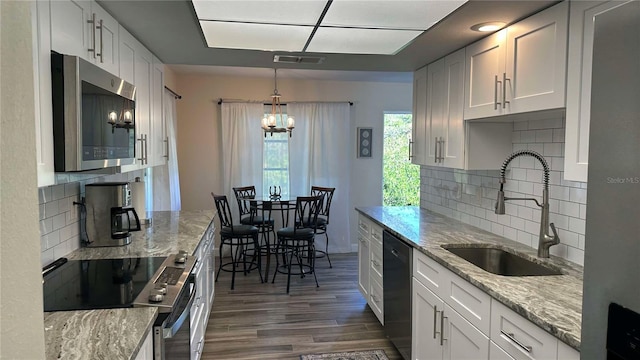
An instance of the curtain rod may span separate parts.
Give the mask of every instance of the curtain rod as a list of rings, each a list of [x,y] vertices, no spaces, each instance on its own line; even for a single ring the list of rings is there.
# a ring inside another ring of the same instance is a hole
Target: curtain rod
[[[226,99],[220,98],[217,103],[220,105],[223,103],[262,103],[265,105],[272,105],[271,101],[257,100],[252,100],[230,99]],[[354,103],[351,101],[290,101],[289,103],[293,104],[316,103],[348,103],[351,107]],[[280,105],[287,105],[287,103],[283,103]]]
[[[166,86],[163,87],[170,92],[172,94],[173,94],[176,99],[180,99],[183,97],[168,87]]]

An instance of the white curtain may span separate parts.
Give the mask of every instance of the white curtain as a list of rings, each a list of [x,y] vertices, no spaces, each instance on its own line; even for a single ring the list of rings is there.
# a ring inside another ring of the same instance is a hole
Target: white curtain
[[[351,252],[349,215],[350,194],[349,193],[351,160],[352,156],[350,136],[350,108],[348,103],[292,103],[287,105],[287,112],[296,118],[296,124],[290,143],[289,151],[290,171],[290,184],[291,194],[309,194],[312,185],[336,188],[331,206],[330,217],[330,223],[328,227],[329,245],[329,252]],[[323,241],[319,241],[318,247],[322,248]]]
[[[165,90],[164,97],[164,115],[166,123],[166,130],[169,143],[168,154],[168,160],[166,165],[159,166],[146,170],[150,173],[153,180],[152,187],[147,186],[147,199],[153,199],[152,203],[154,211],[177,211],[181,210],[181,201],[178,164],[177,159],[177,146],[176,142],[177,136],[177,123],[176,100],[173,94]],[[146,208],[150,208],[148,204]]]
[[[261,127],[261,120],[264,116],[264,107],[262,103],[223,103],[221,107],[223,174],[224,192],[233,210],[232,214],[235,218],[238,213],[232,188],[237,187],[254,185],[259,193],[262,188],[263,134]],[[239,222],[239,219],[234,218],[234,222]]]
[[[171,93],[165,90],[165,110],[164,108],[167,131],[167,135],[169,140],[168,159],[168,165],[170,204],[171,211],[177,211],[181,210],[181,203],[180,188],[179,173],[177,157],[177,146],[176,142],[177,136],[177,120],[176,101],[175,96]]]

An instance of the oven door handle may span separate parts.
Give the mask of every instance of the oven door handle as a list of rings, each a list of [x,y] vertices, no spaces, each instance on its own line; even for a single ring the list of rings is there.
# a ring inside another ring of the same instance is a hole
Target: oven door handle
[[[183,311],[173,324],[163,328],[163,338],[172,338],[180,329],[187,318],[189,314],[197,292],[195,287],[197,286],[195,282],[192,283],[193,286],[191,290],[191,294],[187,304]]]

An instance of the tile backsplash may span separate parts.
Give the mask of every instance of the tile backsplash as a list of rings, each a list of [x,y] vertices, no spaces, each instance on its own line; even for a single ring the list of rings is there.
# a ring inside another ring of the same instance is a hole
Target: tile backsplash
[[[41,241],[41,265],[45,266],[55,260],[66,255],[80,247],[80,214],[78,206],[72,204],[79,201],[84,195],[84,186],[91,183],[113,181],[132,181],[137,177],[144,177],[144,170],[119,174],[102,176],[56,185],[39,188],[39,210]]]
[[[499,170],[468,171],[431,166],[422,166],[420,186],[421,207],[431,210],[524,244],[537,248],[540,222],[540,210],[533,201],[507,201],[505,215],[497,215],[493,212],[499,186]],[[584,260],[584,244],[587,183],[563,180],[564,156],[564,118],[557,118],[514,122],[513,139],[513,151],[528,149],[542,154],[550,166],[550,185],[549,189],[550,221],[556,224],[561,243],[550,248],[550,253],[582,265]],[[506,173],[505,193],[506,197],[534,197],[541,201],[543,186],[543,170],[539,162],[532,157],[518,157],[511,162]]]

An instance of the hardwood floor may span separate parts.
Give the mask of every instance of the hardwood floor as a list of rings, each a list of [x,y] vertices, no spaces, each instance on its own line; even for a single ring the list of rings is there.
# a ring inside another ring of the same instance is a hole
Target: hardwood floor
[[[299,359],[303,354],[376,349],[384,349],[389,359],[401,359],[399,353],[384,336],[382,327],[358,290],[357,277],[358,265],[357,254],[331,254],[333,268],[329,269],[327,259],[318,259],[316,269],[320,287],[316,288],[312,274],[302,279],[292,275],[290,294],[286,294],[286,275],[278,274],[275,283],[271,285],[272,267],[269,282],[261,284],[257,273],[253,272],[247,276],[236,275],[235,290],[230,290],[231,274],[223,272],[215,286],[215,297],[206,333],[202,359],[209,360],[238,359]]]

